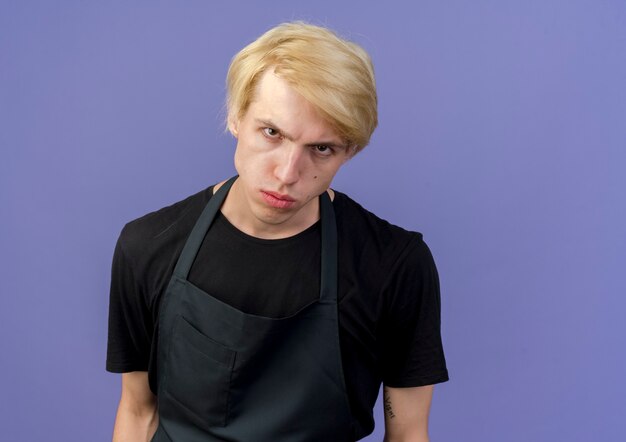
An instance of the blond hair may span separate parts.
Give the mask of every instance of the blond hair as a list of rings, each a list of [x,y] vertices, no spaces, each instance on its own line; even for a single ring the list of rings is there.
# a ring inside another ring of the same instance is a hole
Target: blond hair
[[[359,150],[367,145],[377,124],[377,98],[373,66],[369,56],[363,48],[356,44],[341,38],[329,29],[301,22],[282,23],[269,30],[240,51],[232,60],[227,75],[227,106],[229,119],[239,119],[243,117],[254,98],[256,87],[263,73],[271,69],[314,106],[319,113],[349,145],[355,146]]]

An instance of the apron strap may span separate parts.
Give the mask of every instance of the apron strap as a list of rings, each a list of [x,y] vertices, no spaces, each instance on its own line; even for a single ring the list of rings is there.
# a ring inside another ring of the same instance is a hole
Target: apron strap
[[[338,263],[337,252],[338,246],[336,220],[333,205],[327,192],[323,192],[320,196],[321,237],[321,272],[320,295],[320,302],[337,303],[337,298],[338,271],[337,267]]]
[[[200,216],[187,240],[174,270],[174,275],[186,280],[199,249],[209,228],[225,199],[232,185],[238,176],[234,176],[221,186],[210,199]]]

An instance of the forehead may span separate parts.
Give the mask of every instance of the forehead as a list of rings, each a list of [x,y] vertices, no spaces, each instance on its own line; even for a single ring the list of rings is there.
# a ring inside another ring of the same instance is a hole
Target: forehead
[[[264,73],[257,85],[254,97],[243,119],[269,121],[273,122],[280,129],[298,138],[305,137],[321,138],[331,138],[337,141],[341,139],[331,124],[319,115],[318,110],[292,87],[289,83],[278,76],[272,70]]]

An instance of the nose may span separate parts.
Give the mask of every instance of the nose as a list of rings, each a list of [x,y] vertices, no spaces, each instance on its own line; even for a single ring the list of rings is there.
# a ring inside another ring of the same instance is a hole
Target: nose
[[[299,180],[305,160],[304,150],[294,143],[289,143],[289,145],[283,145],[284,149],[279,158],[275,167],[275,177],[284,184],[294,184]]]

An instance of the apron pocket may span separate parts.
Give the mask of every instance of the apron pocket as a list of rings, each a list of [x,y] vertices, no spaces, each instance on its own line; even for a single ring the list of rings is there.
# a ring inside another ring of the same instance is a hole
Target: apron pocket
[[[216,342],[203,334],[182,316],[178,316],[175,321],[171,344],[168,357],[165,386],[166,392],[185,408],[177,410],[177,414],[194,422],[201,427],[207,429],[213,426],[225,426],[228,418],[230,380],[235,360],[236,352]]]

